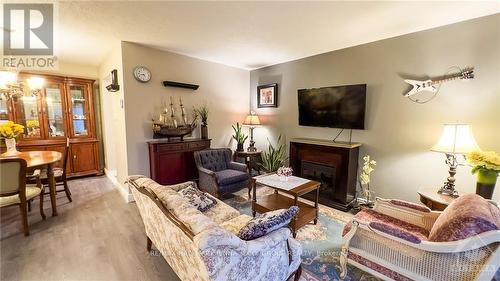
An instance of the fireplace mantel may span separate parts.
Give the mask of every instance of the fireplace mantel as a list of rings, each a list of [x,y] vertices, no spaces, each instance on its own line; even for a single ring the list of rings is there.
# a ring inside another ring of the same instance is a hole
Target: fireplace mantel
[[[290,142],[300,143],[317,145],[328,146],[346,148],[354,148],[359,147],[363,144],[359,143],[353,142],[352,143],[340,141],[324,140],[320,139],[308,138],[291,138]]]
[[[292,138],[290,141],[290,165],[293,169],[295,175],[312,179],[311,175],[315,174],[314,170],[317,169],[317,174],[321,176],[325,181],[320,189],[320,198],[319,202],[325,205],[336,208],[343,211],[348,211],[351,207],[352,202],[355,198],[357,179],[358,162],[360,143],[333,142],[333,141],[304,138]],[[306,167],[307,171],[303,168]],[[307,198],[307,195],[303,197]]]

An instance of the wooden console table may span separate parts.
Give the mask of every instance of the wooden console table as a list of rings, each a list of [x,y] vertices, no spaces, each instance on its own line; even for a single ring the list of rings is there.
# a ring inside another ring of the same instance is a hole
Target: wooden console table
[[[252,206],[252,213],[254,217],[258,213],[263,213],[280,209],[286,209],[292,206],[299,206],[299,212],[290,223],[289,226],[291,228],[294,239],[298,229],[312,221],[317,225],[318,213],[318,204],[320,183],[315,181],[307,180],[305,182],[290,189],[283,188],[280,183],[274,184],[263,180],[267,177],[279,177],[275,174],[267,174],[252,178],[253,197]],[[274,189],[274,193],[260,198],[257,203],[256,188],[256,182]],[[316,199],[313,206],[304,202],[298,201],[299,197],[316,189]],[[293,198],[278,193],[281,192],[293,196]],[[294,177],[300,180],[305,180],[305,179]]]
[[[198,173],[194,158],[194,151],[209,149],[211,140],[209,139],[189,139],[168,141],[167,139],[156,139],[148,141],[151,178],[161,184],[166,185],[175,184],[198,179]]]

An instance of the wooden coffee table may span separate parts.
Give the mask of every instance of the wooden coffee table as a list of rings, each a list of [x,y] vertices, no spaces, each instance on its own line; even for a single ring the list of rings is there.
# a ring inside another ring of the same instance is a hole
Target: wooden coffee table
[[[286,209],[292,206],[299,206],[299,212],[295,218],[290,222],[289,226],[292,231],[294,239],[298,229],[312,221],[317,225],[318,213],[318,204],[320,183],[318,182],[296,177],[289,177],[288,181],[283,181],[275,174],[267,174],[252,178],[253,197],[252,208],[253,217],[258,213],[263,213],[280,209]],[[274,193],[260,198],[257,203],[256,190],[256,184],[258,183],[274,189]],[[316,194],[314,206],[297,200],[299,197],[316,189]],[[279,192],[291,195],[293,198],[279,193]]]

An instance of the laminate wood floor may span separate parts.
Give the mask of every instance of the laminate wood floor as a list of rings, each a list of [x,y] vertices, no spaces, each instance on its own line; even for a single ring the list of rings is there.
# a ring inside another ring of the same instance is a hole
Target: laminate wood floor
[[[22,234],[19,207],[2,208],[0,212],[1,221],[0,228],[0,280],[179,280],[162,256],[152,255],[146,251],[146,241],[143,224],[135,203],[125,203],[119,192],[106,177],[92,177],[68,181],[74,202],[70,203],[62,192],[57,194],[59,216],[52,218],[49,196],[45,196],[44,206],[47,219],[42,221],[39,212],[38,199],[32,205],[32,210],[29,216],[30,236],[26,237]]]

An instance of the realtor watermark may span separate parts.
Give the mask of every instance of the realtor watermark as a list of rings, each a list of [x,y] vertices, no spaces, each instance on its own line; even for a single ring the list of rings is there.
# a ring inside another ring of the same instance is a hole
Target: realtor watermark
[[[55,33],[55,21],[56,11],[54,3],[2,3],[3,13],[2,11],[3,52],[0,61],[0,68],[19,71],[24,70],[52,70],[58,68],[58,61],[54,51]]]

